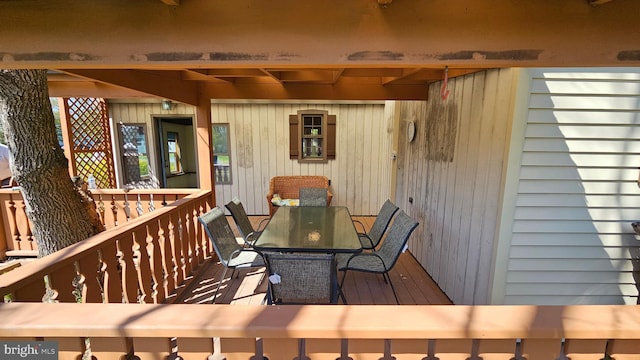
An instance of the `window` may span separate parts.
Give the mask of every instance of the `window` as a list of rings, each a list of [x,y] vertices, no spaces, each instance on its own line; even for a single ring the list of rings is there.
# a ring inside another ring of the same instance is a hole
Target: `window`
[[[212,128],[213,160],[215,180],[216,184],[231,184],[232,182],[230,158],[230,145],[229,124],[213,124]]]
[[[290,125],[290,158],[296,159],[300,162],[325,162],[330,159],[335,159],[336,119],[336,115],[329,115],[327,111],[315,110],[301,110],[295,115],[290,115],[289,121]]]
[[[121,143],[121,152],[123,160],[123,173],[125,183],[129,184],[149,179],[150,175],[150,171],[147,144],[146,126],[143,124],[127,124],[119,123],[119,128]]]
[[[301,128],[302,132],[301,137],[301,145],[302,159],[316,159],[325,160],[322,150],[323,142],[323,137],[325,133],[324,129],[326,126],[326,121],[324,121],[324,116],[320,114],[302,114]]]
[[[174,132],[167,132],[167,143],[169,170],[171,174],[178,174],[182,173],[182,169],[180,157],[180,148],[179,144],[178,133]]]

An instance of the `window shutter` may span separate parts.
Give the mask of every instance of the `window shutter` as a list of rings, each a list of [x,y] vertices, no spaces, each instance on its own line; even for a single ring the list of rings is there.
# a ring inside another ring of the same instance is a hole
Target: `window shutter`
[[[328,115],[327,128],[326,143],[327,159],[336,159],[336,115]]]
[[[290,159],[298,159],[298,144],[299,140],[298,121],[298,114],[290,114],[289,117],[289,124],[290,146]]]

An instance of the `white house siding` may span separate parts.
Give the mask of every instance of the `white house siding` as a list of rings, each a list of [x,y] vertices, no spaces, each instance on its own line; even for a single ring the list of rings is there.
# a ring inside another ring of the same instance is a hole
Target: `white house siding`
[[[640,245],[629,224],[640,219],[640,190],[636,182],[640,158],[640,68],[620,68],[616,69],[539,69],[526,71],[525,82],[529,85],[523,96],[529,100],[517,121],[525,123],[521,133],[515,132],[512,142],[520,147],[512,150],[518,160],[510,170],[513,193],[504,194],[511,208],[512,221],[505,221],[503,225],[508,226],[511,238],[500,241],[508,260],[497,268],[494,298],[494,303],[515,304],[635,304],[638,291],[633,271],[638,270],[638,249]]]
[[[346,205],[354,215],[375,215],[384,201],[390,197],[391,168],[392,164],[391,151],[393,119],[385,111],[385,104],[381,102],[272,102],[239,102],[212,102],[212,123],[230,123],[232,175],[234,182],[230,185],[215,185],[217,205],[222,206],[236,196],[240,198],[249,214],[268,214],[266,199],[270,178],[279,175],[326,175],[331,181],[331,189],[334,195],[332,205]],[[289,157],[289,116],[302,109],[326,110],[337,117],[336,142],[336,159],[323,164],[301,164]],[[155,141],[156,136],[151,133],[153,129],[151,122],[152,115],[195,115],[195,108],[181,104],[171,111],[161,111],[160,104],[126,103],[120,101],[110,104],[110,114],[114,122],[135,123],[147,123],[149,132],[149,142]]]
[[[400,102],[400,138],[398,152],[397,202],[399,206],[421,222],[410,241],[410,250],[455,304],[486,304],[489,300],[489,284],[493,274],[492,257],[496,236],[503,172],[512,114],[514,71],[510,69],[485,71],[449,80],[449,96],[445,101],[440,97],[441,83],[432,84],[429,88],[429,100],[425,102]],[[406,129],[408,121],[416,121],[417,135],[411,143],[406,140]]]

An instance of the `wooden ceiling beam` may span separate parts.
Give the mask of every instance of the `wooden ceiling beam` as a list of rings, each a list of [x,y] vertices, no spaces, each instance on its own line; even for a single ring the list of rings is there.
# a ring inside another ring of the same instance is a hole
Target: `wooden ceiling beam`
[[[388,77],[382,82],[385,84],[390,84],[407,78],[414,74],[415,74],[423,70],[422,68],[415,68],[413,69],[409,69],[402,71],[402,74],[398,76],[392,77]]]
[[[203,92],[206,96],[215,99],[265,99],[282,100],[289,99],[312,100],[426,100],[428,96],[428,88],[424,85],[380,85],[344,84],[340,83],[323,85],[294,83],[280,84],[213,84],[207,83],[202,86]]]
[[[57,80],[57,81],[48,81],[49,96],[54,97],[83,97],[106,98],[149,98],[149,94],[118,86],[115,86],[103,83],[91,81],[79,81],[75,80],[67,81]]]
[[[251,68],[231,68],[227,69],[211,69],[201,70],[209,76],[219,78],[225,78],[229,77],[233,78],[250,77],[259,77],[265,75],[263,71],[259,69]]]
[[[590,4],[590,5],[595,6],[604,5],[602,4],[608,3],[614,0],[588,0]]]
[[[337,71],[332,69],[293,69],[289,70],[277,69],[266,69],[270,74],[274,74],[282,82],[319,82],[330,83],[336,80]]]
[[[375,68],[369,67],[367,68],[352,68],[344,69],[343,74],[344,76],[355,77],[400,77],[405,75],[405,69],[400,67],[392,68]]]
[[[119,70],[97,69],[92,70],[82,69],[65,69],[64,72],[72,75],[94,80],[99,82],[132,90],[148,94],[154,96],[168,99],[192,105],[198,105],[198,97],[197,84],[190,82],[182,81],[179,72],[171,71],[152,71],[130,70]]]
[[[0,14],[11,14],[0,29],[0,68],[139,68],[168,69],[214,67],[234,67],[273,68],[293,66],[312,68],[330,66],[347,68],[366,67],[463,67],[472,68],[574,66],[640,66],[640,48],[637,37],[639,5],[637,1],[608,1],[602,11],[594,11],[588,0],[536,1],[517,3],[511,0],[468,0],[430,1],[410,0],[394,3],[384,10],[370,0],[282,1],[277,2],[246,0],[223,2],[196,0],[184,2],[170,11],[161,1],[127,1],[118,3],[96,0],[74,1],[71,9],[67,2],[31,1],[0,1]],[[593,51],[593,44],[598,44],[598,51]]]
[[[234,79],[224,78],[220,78],[209,75],[208,70],[204,69],[183,69],[182,72],[182,77],[181,75],[182,80],[191,81],[202,81],[217,82],[215,81],[222,82],[232,82]]]

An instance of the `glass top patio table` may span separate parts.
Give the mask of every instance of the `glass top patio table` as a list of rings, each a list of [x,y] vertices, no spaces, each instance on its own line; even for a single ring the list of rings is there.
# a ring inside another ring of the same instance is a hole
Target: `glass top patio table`
[[[342,206],[331,206],[329,207],[280,207],[276,212],[256,242],[253,246],[256,250],[269,251],[298,252],[353,253],[362,251],[359,239],[348,209]]]

